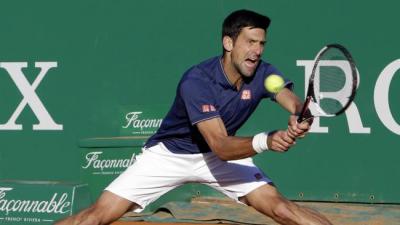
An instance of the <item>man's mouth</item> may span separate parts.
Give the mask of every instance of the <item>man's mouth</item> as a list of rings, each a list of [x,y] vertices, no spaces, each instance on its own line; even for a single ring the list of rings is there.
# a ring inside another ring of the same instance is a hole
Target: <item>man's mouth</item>
[[[254,58],[247,58],[245,61],[246,66],[252,68],[256,67],[258,63],[259,60]]]

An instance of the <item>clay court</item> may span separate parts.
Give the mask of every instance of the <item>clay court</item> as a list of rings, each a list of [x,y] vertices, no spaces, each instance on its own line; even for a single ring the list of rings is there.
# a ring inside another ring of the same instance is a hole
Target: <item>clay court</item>
[[[128,213],[120,220],[112,224],[115,225],[166,225],[175,224],[179,225],[206,224],[212,225],[216,224],[247,225],[276,225],[277,223],[257,212],[252,208],[243,206],[230,201],[218,200],[219,204],[214,201],[200,199],[195,201],[190,204],[186,203],[169,203],[165,208],[149,217],[142,217],[133,213]],[[344,225],[397,225],[400,220],[400,206],[396,205],[370,204],[344,203],[328,203],[306,202],[297,202],[298,204],[317,210],[326,216],[333,224]],[[146,221],[136,221],[138,220],[148,220]]]

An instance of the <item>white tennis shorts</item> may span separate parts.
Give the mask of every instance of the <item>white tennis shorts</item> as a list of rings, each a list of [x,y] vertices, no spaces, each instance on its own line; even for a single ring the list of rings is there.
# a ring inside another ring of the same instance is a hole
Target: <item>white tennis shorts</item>
[[[138,155],[135,162],[129,167],[105,189],[119,196],[138,204],[141,207],[134,212],[140,212],[149,204],[156,200],[162,195],[171,190],[185,183],[200,183],[205,184],[223,193],[229,197],[237,201],[241,197],[246,195],[257,188],[265,184],[273,182],[259,169],[255,166],[251,158],[231,161],[221,161],[214,153],[190,154],[181,154],[173,153],[166,148],[162,143],[149,148],[143,149],[142,154]]]

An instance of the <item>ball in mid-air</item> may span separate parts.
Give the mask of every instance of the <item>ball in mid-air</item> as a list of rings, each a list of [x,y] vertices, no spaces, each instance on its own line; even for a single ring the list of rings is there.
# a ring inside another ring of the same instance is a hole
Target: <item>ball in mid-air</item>
[[[283,89],[284,87],[284,79],[280,76],[275,74],[271,74],[265,79],[264,84],[264,85],[267,90],[268,91],[272,93],[277,93]]]

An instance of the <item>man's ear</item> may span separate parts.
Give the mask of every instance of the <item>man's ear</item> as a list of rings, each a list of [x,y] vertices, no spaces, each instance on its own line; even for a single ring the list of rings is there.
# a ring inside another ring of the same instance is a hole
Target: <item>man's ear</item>
[[[224,36],[223,39],[223,46],[225,50],[225,51],[229,52],[232,51],[233,47],[233,42],[232,38],[228,36]]]

